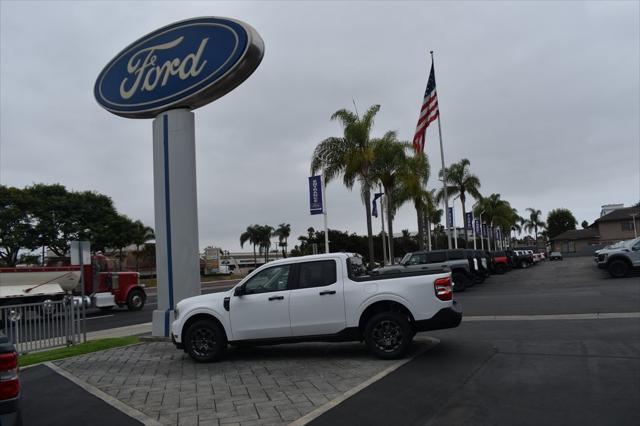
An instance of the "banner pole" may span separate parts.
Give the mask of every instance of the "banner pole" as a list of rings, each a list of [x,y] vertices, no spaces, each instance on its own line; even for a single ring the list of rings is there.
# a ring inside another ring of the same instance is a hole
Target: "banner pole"
[[[442,137],[441,126],[440,112],[438,112],[438,125],[439,139],[441,159],[442,173],[443,188],[445,211],[445,215],[449,208],[446,180],[445,171],[445,162],[444,158]],[[448,235],[448,248],[451,249],[452,247],[451,234],[451,230],[446,235]],[[435,67],[434,62],[433,51],[430,51],[433,67],[434,65],[434,77],[435,75]]]
[[[381,228],[382,232],[381,236],[383,253],[383,259],[382,266],[385,266],[387,258],[386,239],[385,235],[384,218],[384,209],[383,200],[381,196],[380,201],[381,223]],[[380,186],[380,192],[382,192],[382,188]]]
[[[324,169],[323,168],[321,181],[322,183],[322,193],[324,198],[323,201],[323,208],[325,243],[325,253],[330,253],[329,246],[328,226],[327,217],[327,198],[324,173]]]

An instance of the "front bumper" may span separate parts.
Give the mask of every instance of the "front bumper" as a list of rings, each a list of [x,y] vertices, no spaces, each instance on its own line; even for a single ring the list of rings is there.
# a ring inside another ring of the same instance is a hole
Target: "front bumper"
[[[454,328],[460,325],[462,318],[462,310],[460,304],[454,300],[452,306],[448,308],[444,308],[437,312],[432,318],[424,320],[415,321],[415,328],[416,332],[428,331],[441,329]]]

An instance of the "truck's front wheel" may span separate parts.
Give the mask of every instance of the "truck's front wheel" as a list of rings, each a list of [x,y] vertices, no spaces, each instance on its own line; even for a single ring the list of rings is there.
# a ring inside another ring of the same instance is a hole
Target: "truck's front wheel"
[[[619,278],[623,277],[628,274],[629,269],[628,265],[622,260],[613,260],[608,266],[608,270],[611,276],[615,278]]]
[[[146,298],[145,293],[141,290],[137,288],[130,291],[127,297],[127,305],[128,309],[132,311],[136,311],[141,310],[144,306]]]
[[[407,351],[412,340],[414,334],[408,319],[402,314],[395,312],[385,312],[373,316],[367,323],[364,336],[366,344],[370,352],[377,357],[383,359],[394,359],[402,357]]]
[[[218,325],[212,321],[206,320],[199,320],[190,325],[185,334],[184,344],[187,352],[194,361],[199,362],[210,362],[221,359],[227,347],[227,340],[225,335]]]

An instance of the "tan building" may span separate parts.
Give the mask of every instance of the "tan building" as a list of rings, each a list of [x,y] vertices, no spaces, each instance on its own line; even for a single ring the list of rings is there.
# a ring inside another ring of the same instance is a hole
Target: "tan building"
[[[597,249],[601,247],[597,228],[589,228],[585,229],[568,230],[555,237],[551,240],[552,247],[551,251],[559,251],[564,254],[573,253],[580,253],[589,254]]]
[[[622,240],[627,240],[635,238],[640,235],[640,207],[619,208],[616,204],[616,208],[611,210],[599,218],[591,225],[586,229],[572,230],[566,231],[551,240],[552,246],[552,251],[559,251],[565,254],[590,254],[598,249]]]
[[[635,238],[640,235],[640,207],[630,207],[626,208],[619,208],[612,211],[596,220],[589,228],[597,228],[599,233],[600,243],[605,245],[612,244],[621,240],[626,240]]]

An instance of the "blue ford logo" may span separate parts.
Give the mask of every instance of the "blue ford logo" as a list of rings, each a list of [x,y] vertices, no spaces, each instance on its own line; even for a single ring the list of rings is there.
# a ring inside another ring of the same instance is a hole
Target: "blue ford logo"
[[[112,113],[131,118],[153,118],[163,111],[178,108],[195,109],[221,97],[236,87],[252,74],[261,61],[264,54],[264,44],[258,33],[246,23],[225,18],[204,17],[178,22],[157,30],[138,40],[119,53],[101,72],[95,84],[94,93],[99,104]]]

